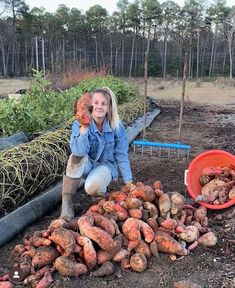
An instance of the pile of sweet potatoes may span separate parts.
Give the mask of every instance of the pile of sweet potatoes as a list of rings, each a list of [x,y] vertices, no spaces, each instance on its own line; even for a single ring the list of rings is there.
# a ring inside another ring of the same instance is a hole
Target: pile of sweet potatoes
[[[231,167],[207,167],[203,169],[202,174],[199,179],[201,186],[202,184],[201,194],[196,199],[196,201],[206,202],[207,203],[217,205],[225,203],[234,198],[235,198],[235,167],[229,166]]]
[[[17,244],[12,252],[18,257],[17,265],[25,272],[24,284],[32,287],[41,288],[47,287],[53,282],[52,275],[57,270],[62,276],[79,276],[89,272],[91,276],[98,277],[109,275],[114,272],[114,263],[119,263],[123,269],[130,269],[134,271],[141,272],[147,268],[148,259],[153,256],[159,256],[158,252],[170,253],[171,259],[186,255],[198,245],[211,246],[215,245],[217,241],[216,235],[208,227],[207,209],[203,207],[197,208],[185,203],[185,198],[178,192],[163,192],[161,181],[155,181],[151,187],[139,182],[127,189],[125,185],[121,191],[110,192],[109,197],[90,207],[86,213],[67,222],[62,219],[55,219],[46,230],[37,231],[32,235],[26,235],[22,244]],[[2,279],[7,280],[7,272]]]

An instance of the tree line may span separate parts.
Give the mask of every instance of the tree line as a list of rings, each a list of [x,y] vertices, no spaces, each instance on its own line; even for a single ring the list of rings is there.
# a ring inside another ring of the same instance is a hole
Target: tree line
[[[189,77],[211,77],[220,75],[232,77],[235,73],[235,43],[234,39],[235,23],[235,6],[228,7],[225,0],[216,0],[211,4],[201,0],[186,0],[182,7],[173,1],[167,0],[161,4],[156,0],[136,0],[132,2],[121,0],[117,1],[117,9],[110,16],[105,8],[99,5],[92,6],[84,12],[76,8],[69,9],[66,5],[59,5],[55,13],[49,13],[43,8],[29,8],[23,0],[0,0],[0,73],[1,77],[30,76],[33,68],[48,73],[56,74],[73,68],[86,69],[106,69],[109,74],[116,76],[143,76],[145,52],[148,45],[148,75],[162,77],[182,77],[184,54],[187,50],[189,57]]]

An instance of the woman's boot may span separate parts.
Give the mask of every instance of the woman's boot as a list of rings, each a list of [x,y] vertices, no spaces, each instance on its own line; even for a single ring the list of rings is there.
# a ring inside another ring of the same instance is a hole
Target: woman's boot
[[[69,221],[74,218],[74,195],[76,194],[77,190],[80,186],[81,182],[81,178],[73,178],[69,177],[64,174],[63,177],[62,199],[62,206],[60,218],[62,218],[67,221]]]

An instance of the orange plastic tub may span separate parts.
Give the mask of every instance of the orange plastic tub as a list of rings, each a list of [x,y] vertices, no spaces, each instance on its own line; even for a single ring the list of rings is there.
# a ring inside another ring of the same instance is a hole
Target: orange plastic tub
[[[225,151],[221,150],[210,150],[200,154],[192,160],[189,166],[188,170],[186,170],[185,178],[185,182],[189,194],[194,200],[201,192],[202,187],[199,181],[199,179],[202,174],[203,169],[210,166],[216,166],[220,167],[231,166],[231,165],[235,167],[235,156]],[[235,197],[227,202],[222,204],[214,205],[202,202],[197,203],[209,209],[213,209],[217,210],[226,208],[232,206],[235,202]]]

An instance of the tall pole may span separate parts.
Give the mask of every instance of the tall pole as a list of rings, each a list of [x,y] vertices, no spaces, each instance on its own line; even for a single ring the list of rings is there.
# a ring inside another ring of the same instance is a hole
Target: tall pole
[[[179,128],[179,141],[181,141],[182,127],[183,112],[184,106],[185,90],[187,76],[188,64],[188,52],[185,52],[184,64],[183,79],[182,93],[180,109],[180,113]]]
[[[144,72],[144,84],[145,82],[144,89],[144,124],[143,135],[143,139],[147,138],[146,137],[146,129],[147,123],[146,119],[147,107],[147,92],[148,74],[148,57],[149,53],[150,37],[150,27],[148,30],[148,35],[147,48],[145,52]]]

